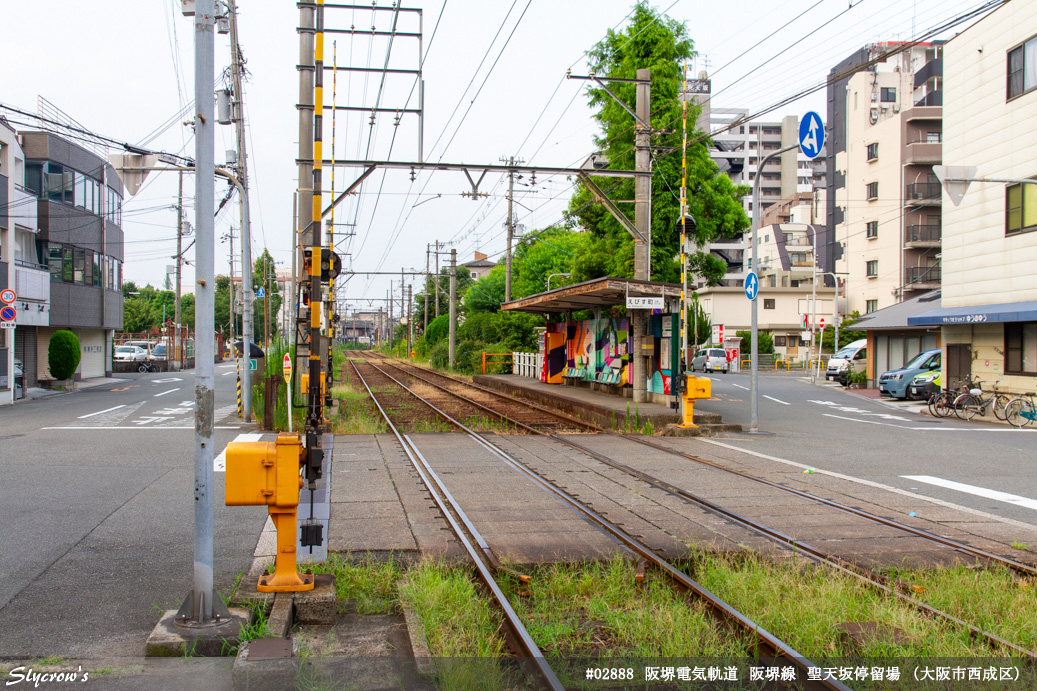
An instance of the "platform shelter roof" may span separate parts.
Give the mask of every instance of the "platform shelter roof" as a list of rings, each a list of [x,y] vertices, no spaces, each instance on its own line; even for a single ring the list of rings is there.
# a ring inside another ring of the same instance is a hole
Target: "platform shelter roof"
[[[603,277],[563,287],[504,303],[500,306],[505,310],[535,313],[562,313],[580,310],[626,305],[626,296],[637,297],[663,297],[667,302],[680,299],[682,285],[678,284],[609,277]]]

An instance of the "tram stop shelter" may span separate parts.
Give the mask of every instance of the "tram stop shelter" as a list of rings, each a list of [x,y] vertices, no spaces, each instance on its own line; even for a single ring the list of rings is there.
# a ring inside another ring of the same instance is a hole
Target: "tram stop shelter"
[[[545,314],[549,321],[539,343],[544,365],[540,373],[540,382],[590,388],[631,398],[635,401],[667,404],[673,399],[672,376],[680,358],[680,307],[681,285],[623,278],[605,277],[566,286],[502,304],[503,310]],[[573,313],[590,309],[594,316],[588,319],[573,320]]]

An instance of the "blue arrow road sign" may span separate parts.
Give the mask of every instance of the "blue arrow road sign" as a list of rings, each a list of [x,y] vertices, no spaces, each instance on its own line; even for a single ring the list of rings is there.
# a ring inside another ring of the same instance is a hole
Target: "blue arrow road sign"
[[[759,286],[758,275],[751,270],[744,280],[744,291],[746,296],[750,301],[754,300],[758,293]]]
[[[807,158],[812,159],[819,155],[824,144],[825,138],[825,134],[823,124],[819,115],[816,112],[810,111],[805,114],[800,123],[799,132],[799,145],[802,152]]]
[[[258,289],[256,296],[258,300],[265,297],[265,292],[264,287],[260,286]]]

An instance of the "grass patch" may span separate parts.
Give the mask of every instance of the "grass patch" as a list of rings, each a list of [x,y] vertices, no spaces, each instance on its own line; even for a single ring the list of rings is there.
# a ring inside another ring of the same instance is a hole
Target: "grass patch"
[[[512,604],[545,654],[550,657],[631,657],[644,658],[741,657],[749,654],[749,647],[715,625],[704,606],[679,594],[661,574],[649,574],[640,588],[636,583],[634,565],[621,559],[578,565],[545,565],[533,570],[531,583],[521,586],[516,582],[510,584],[510,591],[528,590],[528,597],[512,597]]]
[[[688,566],[694,578],[705,587],[806,656],[822,658],[843,657],[983,657],[991,654],[983,643],[970,639],[967,631],[946,622],[931,619],[904,603],[865,586],[856,580],[819,568],[771,564],[755,555],[731,557],[704,554]],[[879,635],[858,645],[841,634],[838,624],[876,622],[887,631],[897,630],[898,635]]]
[[[452,431],[453,427],[448,422],[438,420],[419,420],[414,426],[414,433],[439,433]]]
[[[387,432],[387,427],[384,421],[373,408],[366,390],[356,388],[348,382],[341,382],[332,386],[331,395],[339,401],[339,415],[331,420],[332,430],[334,434],[377,434]]]
[[[911,595],[930,605],[1027,649],[1037,649],[1037,583],[1033,578],[1021,579],[1008,569],[975,569],[957,567],[943,570],[906,571],[895,574],[903,583],[923,589],[913,588]]]
[[[466,426],[474,430],[482,432],[491,432],[503,434],[508,434],[517,431],[518,428],[508,421],[484,416],[478,417],[470,417],[462,421]]]
[[[398,565],[391,561],[377,562],[370,559],[358,564],[348,562],[332,552],[326,562],[312,565],[314,573],[332,573],[336,579],[336,592],[341,608],[348,607],[350,602],[355,603],[358,614],[386,614],[398,611],[397,582],[402,578],[402,573]]]
[[[407,580],[400,587],[400,599],[413,608],[422,621],[432,655],[440,659],[437,665],[437,680],[440,689],[462,691],[516,688],[515,681],[502,665],[500,659],[506,652],[505,643],[500,634],[502,623],[498,614],[486,599],[479,595],[468,569],[452,568],[433,561],[425,561],[407,572]]]
[[[1011,545],[1014,549],[1021,550],[1030,550],[1029,546],[1023,543],[1016,541],[1012,541]]]

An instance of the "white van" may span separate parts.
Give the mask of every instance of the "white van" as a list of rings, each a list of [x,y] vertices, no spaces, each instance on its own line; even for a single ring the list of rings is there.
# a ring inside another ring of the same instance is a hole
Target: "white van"
[[[845,346],[837,352],[829,359],[825,375],[827,380],[837,380],[844,385],[847,383],[846,378],[852,365],[854,370],[861,371],[867,367],[867,339],[860,339]]]

